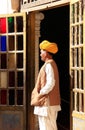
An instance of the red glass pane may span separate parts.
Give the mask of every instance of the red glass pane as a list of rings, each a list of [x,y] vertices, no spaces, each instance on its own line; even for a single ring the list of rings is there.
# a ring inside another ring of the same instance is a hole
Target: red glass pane
[[[0,33],[6,33],[6,18],[0,18]]]
[[[7,98],[7,94],[6,90],[1,90],[1,104],[5,105],[7,103],[7,99],[6,101]]]

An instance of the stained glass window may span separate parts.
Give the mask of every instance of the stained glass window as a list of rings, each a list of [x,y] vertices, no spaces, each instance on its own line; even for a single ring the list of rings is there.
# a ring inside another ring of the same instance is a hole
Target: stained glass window
[[[24,62],[25,51],[24,34],[26,33],[25,26],[25,17],[21,14],[19,17],[16,13],[12,15],[11,16],[7,15],[3,17],[0,18],[0,106],[15,106],[24,105],[23,103],[24,99],[25,83],[24,85],[25,77],[24,73],[25,69],[25,60]]]

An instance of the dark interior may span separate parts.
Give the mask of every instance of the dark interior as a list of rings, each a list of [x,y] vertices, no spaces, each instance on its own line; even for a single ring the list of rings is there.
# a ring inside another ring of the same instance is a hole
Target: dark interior
[[[59,50],[57,54],[56,54],[54,58],[58,66],[59,71],[60,83],[60,88],[61,100],[61,104],[62,110],[59,112],[57,121],[58,125],[58,130],[70,130],[70,92],[69,75],[69,5],[67,5],[65,6],[59,7],[54,9],[46,10],[42,11],[43,15],[44,13],[44,18],[41,22],[41,32],[40,43],[43,40],[48,40],[54,42],[56,42],[58,45]],[[42,63],[40,59],[40,68],[42,64]]]

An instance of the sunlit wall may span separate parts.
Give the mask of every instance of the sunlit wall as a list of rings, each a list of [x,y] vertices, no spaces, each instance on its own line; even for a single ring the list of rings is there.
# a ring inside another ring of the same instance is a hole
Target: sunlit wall
[[[11,0],[0,0],[0,14],[7,14],[12,13],[11,4]]]

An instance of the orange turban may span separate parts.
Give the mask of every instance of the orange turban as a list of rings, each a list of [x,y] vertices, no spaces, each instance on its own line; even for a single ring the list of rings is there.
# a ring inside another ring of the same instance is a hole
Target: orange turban
[[[54,54],[58,52],[58,47],[56,43],[53,43],[46,40],[45,40],[41,42],[40,45],[40,49],[42,49]]]

